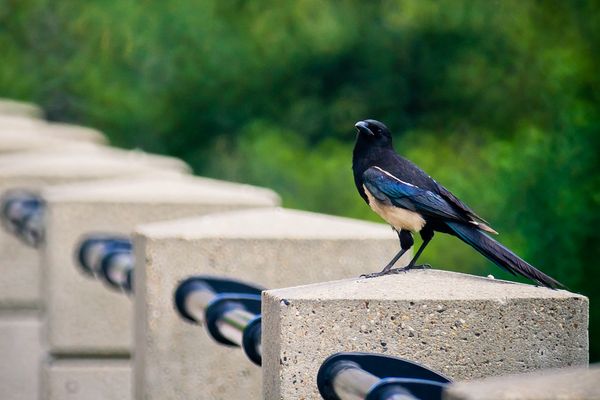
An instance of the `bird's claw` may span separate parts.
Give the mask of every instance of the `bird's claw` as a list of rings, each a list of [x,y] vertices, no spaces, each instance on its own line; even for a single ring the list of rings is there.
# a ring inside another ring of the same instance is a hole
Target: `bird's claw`
[[[396,274],[404,272],[406,272],[409,270],[405,267],[401,268],[397,268],[391,269],[387,271],[376,272],[368,274],[364,274],[360,275],[360,278],[366,278],[366,279],[378,277],[387,275]]]
[[[364,278],[368,279],[382,276],[407,272],[412,269],[419,269],[424,270],[433,268],[428,264],[419,264],[421,265],[416,265],[399,268],[394,268],[387,271],[376,272],[367,274],[360,275],[360,278]]]

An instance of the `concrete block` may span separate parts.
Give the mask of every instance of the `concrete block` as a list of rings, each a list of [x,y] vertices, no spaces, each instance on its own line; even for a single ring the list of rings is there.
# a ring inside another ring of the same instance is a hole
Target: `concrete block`
[[[593,366],[545,370],[531,373],[495,377],[465,382],[457,382],[449,386],[445,391],[444,400],[565,400],[600,399],[600,365],[591,365]]]
[[[202,178],[182,176],[172,176],[165,178],[141,178],[94,182],[55,186],[44,190],[42,194],[47,203],[46,220],[46,241],[43,247],[44,301],[47,313],[46,333],[50,352],[55,355],[85,355],[120,354],[126,357],[130,352],[133,333],[131,327],[133,317],[131,300],[122,294],[108,289],[95,280],[83,275],[76,265],[73,254],[83,235],[96,232],[106,232],[130,234],[135,226],[139,224],[242,208],[271,207],[279,203],[279,198],[272,191],[245,185],[228,183]]]
[[[91,359],[89,360],[55,360],[43,367],[44,391],[41,400],[131,400],[132,394],[131,361],[126,359]]]
[[[11,134],[29,134],[40,135],[45,137],[61,139],[72,141],[77,141],[101,144],[106,144],[108,139],[98,130],[88,127],[64,123],[54,122],[50,122],[28,118],[16,117],[8,117],[0,115],[0,135]]]
[[[42,118],[43,114],[43,110],[38,106],[34,104],[15,100],[8,99],[2,98],[4,99],[0,99],[0,115],[15,116],[19,116],[33,118]]]
[[[413,360],[455,379],[469,379],[548,368],[588,364],[588,301],[586,297],[561,290],[555,290],[437,270],[415,270],[407,273],[371,279],[353,279],[263,292],[263,324],[262,328],[264,388],[266,399],[319,399],[316,382],[318,368],[329,355],[342,351],[358,351],[384,353]]]
[[[233,277],[268,287],[281,287],[344,277],[352,277],[379,269],[398,251],[398,242],[395,234],[385,225],[287,209],[264,209],[239,211],[147,225],[138,228],[133,238],[137,258],[135,286],[135,398],[143,400],[204,398],[211,399],[261,399],[261,370],[248,360],[240,349],[221,346],[214,343],[201,327],[184,322],[174,309],[173,294],[179,282],[192,275],[203,274]]]
[[[42,356],[42,348],[40,334],[41,323],[38,315],[33,312],[8,313],[3,311],[0,315],[0,392],[2,400],[37,400],[40,386],[40,364]]]
[[[51,163],[55,165],[68,158],[77,160],[89,157],[104,157],[117,158],[123,162],[137,162],[150,165],[150,166],[188,174],[192,172],[190,167],[183,161],[177,158],[158,154],[147,153],[141,150],[129,150],[112,147],[103,146],[93,143],[73,141],[69,141],[65,143],[61,142],[61,146],[49,146],[42,148],[37,148],[11,153],[0,154],[0,167],[8,165],[31,163]]]
[[[28,131],[22,132],[10,130],[11,131],[0,131],[0,154],[50,147],[58,147],[66,145],[69,141],[58,137],[45,136],[45,135],[39,133]]]
[[[12,155],[0,156],[0,160],[9,159],[5,161],[0,161],[0,198],[10,189],[20,188],[37,192],[42,188],[49,185],[79,181],[112,178],[120,176],[138,176],[147,174],[156,175],[165,174],[164,170],[169,169],[160,160],[154,168],[152,159],[139,161],[136,155],[130,158],[102,153],[94,154],[74,154],[67,156],[59,153],[45,154],[28,153],[20,156]],[[0,228],[0,309],[27,308],[39,307],[40,291],[39,251],[25,245],[15,237]]]
[[[66,146],[70,142],[102,144],[106,144],[108,139],[100,132],[92,128],[69,124],[42,121],[29,118],[0,115],[0,153],[20,151],[31,149],[40,149],[48,147],[59,147]]]

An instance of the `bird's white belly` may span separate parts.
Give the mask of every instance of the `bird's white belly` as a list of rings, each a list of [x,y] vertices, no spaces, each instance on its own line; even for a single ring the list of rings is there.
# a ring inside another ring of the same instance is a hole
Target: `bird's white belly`
[[[419,232],[424,226],[426,222],[420,214],[412,211],[386,204],[377,199],[369,192],[367,188],[363,185],[364,189],[369,201],[369,205],[375,213],[376,213],[397,230],[403,229],[415,232]]]

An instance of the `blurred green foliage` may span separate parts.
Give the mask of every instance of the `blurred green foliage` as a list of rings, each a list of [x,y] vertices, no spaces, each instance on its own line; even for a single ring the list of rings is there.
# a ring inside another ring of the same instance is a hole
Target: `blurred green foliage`
[[[0,0],[0,96],[26,99],[42,104],[51,118],[88,124],[104,130],[116,144],[182,156],[199,174],[269,186],[281,193],[286,206],[377,220],[354,191],[350,167],[354,122],[368,117],[382,120],[394,130],[397,150],[414,161],[467,202],[503,234],[499,238],[533,264],[591,299],[591,360],[600,361],[599,253],[600,191],[598,156],[600,148],[600,5],[598,1],[468,0],[293,1],[194,0],[90,0],[84,1]],[[435,266],[506,277],[502,272],[455,238],[437,237],[423,257]]]

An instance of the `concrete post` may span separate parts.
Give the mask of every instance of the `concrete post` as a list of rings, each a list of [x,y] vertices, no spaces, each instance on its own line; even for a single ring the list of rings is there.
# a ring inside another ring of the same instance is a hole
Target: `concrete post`
[[[89,156],[93,159],[106,158],[114,158],[123,163],[137,163],[146,164],[152,167],[184,173],[191,173],[191,169],[183,160],[168,156],[149,153],[139,150],[128,150],[112,147],[103,146],[92,143],[69,141],[65,143],[60,140],[60,146],[53,145],[42,148],[36,148],[10,153],[0,153],[0,167],[13,165],[40,164],[50,164],[55,167],[50,171],[57,171],[60,165],[69,164],[82,159],[85,166],[91,162],[85,161]],[[81,175],[85,172],[72,171],[76,175]],[[102,176],[100,179],[116,175],[115,174]],[[76,178],[82,180],[89,178]]]
[[[38,377],[42,354],[39,335],[41,306],[40,291],[41,284],[40,273],[40,253],[35,249],[27,246],[3,229],[0,230],[0,348],[4,349],[0,358],[0,393],[3,400],[11,400],[36,399],[38,395]],[[10,189],[23,188],[37,192],[46,185],[68,182],[112,177],[123,175],[164,174],[164,166],[152,167],[152,162],[148,160],[143,162],[119,156],[104,154],[84,154],[68,156],[64,154],[44,155],[29,153],[18,156],[1,156],[0,160],[6,157],[13,159],[0,162],[0,198]]]
[[[43,110],[38,106],[34,104],[15,100],[2,98],[0,101],[0,115],[17,116],[27,117],[32,118],[41,118],[43,115]]]
[[[2,400],[31,400],[38,399],[40,387],[39,369],[42,351],[42,344],[40,334],[40,328],[41,324],[39,312],[35,310],[24,310],[0,310],[0,392]]]
[[[43,121],[25,117],[0,115],[0,153],[4,153],[34,149],[42,149],[50,147],[64,147],[68,146],[70,142],[85,143],[101,145],[107,143],[106,137],[100,132],[94,129],[86,127],[68,124]]]
[[[70,124],[46,121],[24,117],[16,116],[8,116],[0,115],[0,134],[5,135],[32,134],[52,138],[100,144],[106,144],[107,140],[105,136],[97,130],[92,128]]]
[[[265,399],[320,399],[316,383],[317,369],[329,355],[342,351],[357,351],[381,353],[403,357],[415,361],[455,379],[468,379],[547,368],[588,364],[588,301],[586,297],[561,290],[555,290],[437,270],[415,270],[407,273],[371,279],[353,279],[263,292],[263,316],[262,337]]]
[[[135,398],[144,400],[201,398],[206,399],[261,399],[261,370],[249,361],[239,348],[230,348],[215,344],[199,326],[183,322],[174,309],[173,296],[178,283],[191,275],[204,274],[237,278],[266,287],[281,287],[344,277],[352,277],[379,269],[394,255],[398,248],[397,236],[385,225],[293,210],[277,209],[264,209],[215,214],[204,217],[146,225],[138,228],[134,238],[134,248],[140,264],[136,266],[135,293]]]
[[[148,174],[163,174],[163,165],[159,164],[160,169],[152,166],[152,160],[142,162],[117,156],[100,153],[96,154],[73,154],[66,156],[60,153],[47,154],[27,153],[19,157],[15,155],[0,157],[0,198],[9,190],[18,188],[36,192],[48,185],[86,180],[103,179],[121,176],[138,176]],[[15,237],[0,228],[0,309],[10,309],[21,308],[32,309],[39,307],[39,255],[36,249],[26,246]],[[5,157],[11,160],[2,161]]]
[[[523,400],[563,400],[600,399],[600,365],[594,365],[589,368],[579,367],[545,370],[530,373],[493,377],[473,381],[457,382],[449,386],[444,392],[444,400],[496,400],[500,399]]]
[[[43,256],[44,289],[43,298],[47,313],[45,328],[48,350],[55,360],[86,360],[90,366],[108,356],[129,359],[132,346],[132,301],[123,294],[107,288],[82,273],[76,265],[73,254],[83,235],[96,232],[109,232],[129,235],[135,226],[142,223],[242,208],[271,207],[280,201],[271,190],[195,177],[172,176],[167,178],[140,178],[62,185],[48,188],[41,193],[46,201],[46,241],[42,250]],[[45,364],[44,373],[50,388],[57,385],[55,378],[60,380],[60,372],[54,370],[55,363]],[[113,391],[117,392],[116,383],[98,370],[94,375],[96,386],[110,385]],[[128,387],[120,387],[119,393],[129,393]],[[48,397],[49,400],[58,400],[62,397]],[[135,271],[134,282],[138,278]]]
[[[69,140],[58,137],[53,137],[44,135],[37,132],[26,131],[22,132],[16,131],[4,131],[0,130],[0,154],[31,150],[32,149],[42,149],[50,147],[57,147],[68,146]]]
[[[130,400],[132,396],[131,377],[131,369],[129,360],[121,359],[106,359],[89,361],[84,359],[68,359],[66,360],[50,360],[48,367],[44,369],[42,377],[45,398],[53,399],[110,400]]]

